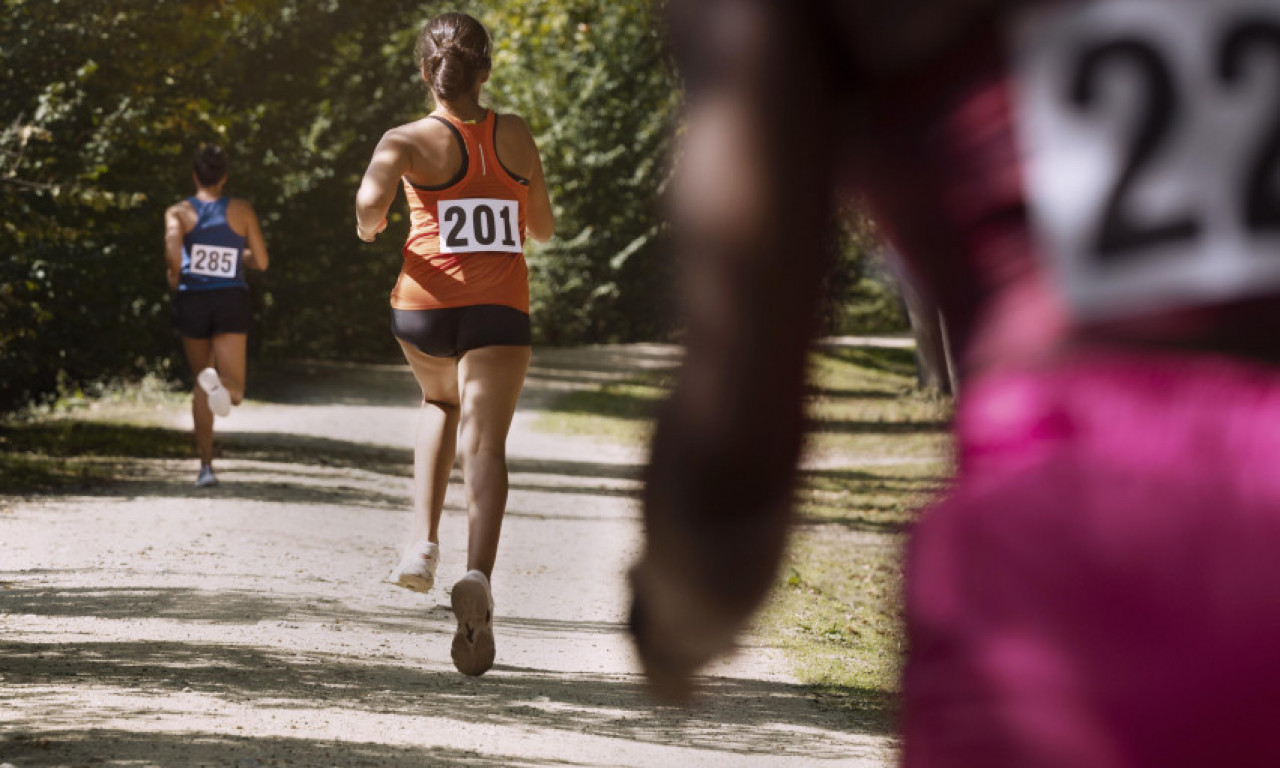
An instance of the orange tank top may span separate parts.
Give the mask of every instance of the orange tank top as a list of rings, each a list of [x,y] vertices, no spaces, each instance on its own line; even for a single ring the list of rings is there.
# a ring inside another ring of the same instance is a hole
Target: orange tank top
[[[453,180],[438,187],[419,186],[403,178],[404,189],[409,203],[411,228],[403,253],[403,267],[391,295],[391,307],[404,310],[434,309],[490,304],[509,306],[527,313],[529,309],[528,274],[523,252],[529,183],[504,168],[495,149],[496,115],[491,109],[482,120],[469,124],[436,114],[430,117],[450,126],[462,148],[462,166]]]

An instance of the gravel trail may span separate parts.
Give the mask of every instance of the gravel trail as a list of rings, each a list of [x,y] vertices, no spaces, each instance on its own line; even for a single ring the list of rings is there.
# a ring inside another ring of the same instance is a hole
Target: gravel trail
[[[701,702],[687,710],[660,708],[647,701],[625,630],[625,570],[638,551],[639,450],[588,438],[540,433],[530,426],[556,392],[673,364],[675,352],[662,346],[538,351],[510,442],[511,496],[494,580],[498,653],[495,669],[477,680],[456,673],[448,656],[453,624],[446,591],[464,571],[465,523],[459,474],[455,472],[442,527],[442,563],[434,592],[424,596],[383,584],[406,528],[416,389],[403,367],[308,364],[275,379],[218,427],[238,445],[216,463],[222,484],[205,492],[192,489],[195,461],[134,460],[125,479],[88,495],[0,498],[0,762],[18,766],[799,766],[887,766],[893,761],[893,742],[884,735],[849,732],[788,676],[781,653],[752,638],[735,658],[707,672]],[[189,428],[190,416],[177,409],[163,416],[175,430]]]

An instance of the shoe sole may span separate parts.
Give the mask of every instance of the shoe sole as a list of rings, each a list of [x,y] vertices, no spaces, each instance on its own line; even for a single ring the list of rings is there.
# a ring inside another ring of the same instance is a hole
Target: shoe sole
[[[216,416],[225,418],[229,415],[232,407],[229,396],[224,392],[222,397],[217,399],[216,404],[213,392],[218,391],[221,386],[221,382],[216,372],[206,376],[213,369],[204,369],[197,377],[197,381],[200,387],[205,391],[209,409]]]
[[[495,655],[495,645],[492,627],[492,616],[487,593],[482,583],[467,579],[456,583],[451,594],[451,606],[459,624],[452,643],[451,656],[458,671],[469,676],[480,676],[492,667]]]
[[[428,577],[419,574],[403,573],[388,580],[392,584],[415,592],[426,593],[430,591],[434,585],[434,578]]]

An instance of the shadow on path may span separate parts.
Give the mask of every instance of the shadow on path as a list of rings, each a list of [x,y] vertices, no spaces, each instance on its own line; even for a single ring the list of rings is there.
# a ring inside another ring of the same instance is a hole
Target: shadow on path
[[[221,733],[185,730],[171,733],[140,733],[126,730],[69,728],[65,730],[43,731],[37,735],[19,734],[0,737],[0,755],[21,765],[43,765],[54,755],[72,754],[83,759],[76,764],[161,765],[177,766],[214,765],[241,768],[264,768],[268,766],[351,766],[361,768],[382,768],[395,765],[432,766],[445,765],[460,768],[531,768],[584,766],[588,764],[554,759],[534,759],[509,755],[485,755],[470,751],[442,747],[418,748],[372,743],[274,737],[236,737]]]
[[[164,712],[163,697],[185,691],[251,704],[260,712],[282,709],[341,710],[360,713],[442,718],[471,724],[559,730],[645,743],[689,746],[722,752],[803,756],[819,759],[847,754],[847,744],[827,742],[814,732],[822,727],[807,707],[794,707],[792,700],[811,697],[801,685],[734,678],[705,678],[700,681],[706,704],[689,709],[657,708],[648,701],[639,675],[550,672],[498,664],[483,678],[466,678],[455,672],[423,669],[407,664],[294,649],[142,640],[126,642],[0,643],[0,674],[4,675],[8,695],[20,695],[24,686],[105,687],[157,698],[155,709]],[[73,727],[95,717],[122,713],[81,711],[47,715],[44,725]],[[577,631],[566,621],[566,631]]]

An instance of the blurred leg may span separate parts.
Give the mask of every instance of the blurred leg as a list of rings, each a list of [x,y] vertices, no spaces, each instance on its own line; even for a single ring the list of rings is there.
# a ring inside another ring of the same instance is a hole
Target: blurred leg
[[[213,456],[213,427],[214,417],[208,406],[207,396],[202,388],[196,384],[193,393],[192,410],[197,450],[201,463],[205,465],[211,464]],[[183,337],[184,348],[193,376],[214,364],[212,343],[210,339],[199,339]]]
[[[216,334],[212,340],[214,363],[222,385],[230,393],[232,405],[237,405],[242,401],[245,388],[247,334]]]

